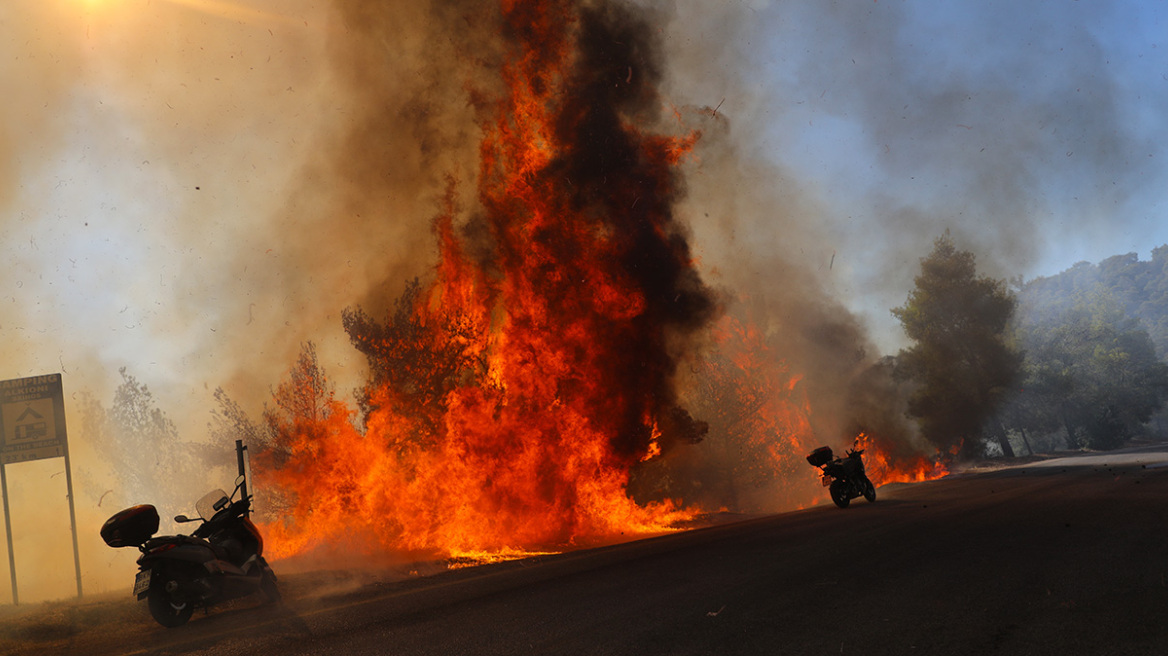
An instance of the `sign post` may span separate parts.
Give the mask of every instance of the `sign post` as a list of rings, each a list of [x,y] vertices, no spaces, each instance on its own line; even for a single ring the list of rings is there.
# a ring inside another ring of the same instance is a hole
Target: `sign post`
[[[17,379],[0,381],[0,486],[2,490],[12,587],[13,604],[18,604],[17,583],[7,488],[6,467],[10,464],[47,458],[64,457],[67,495],[71,526],[78,597],[82,596],[82,588],[73,489],[67,443],[62,383],[60,373]]]
[[[12,596],[14,605],[19,605],[19,603],[12,536],[5,469],[5,464],[0,460],[0,487],[2,487],[3,501],[3,508],[5,516],[5,523],[7,538],[7,547],[11,578]]]

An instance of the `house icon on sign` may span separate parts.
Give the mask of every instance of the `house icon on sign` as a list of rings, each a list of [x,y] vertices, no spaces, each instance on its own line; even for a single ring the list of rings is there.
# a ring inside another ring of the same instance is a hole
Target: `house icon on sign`
[[[48,437],[48,427],[47,422],[43,421],[44,416],[36,411],[30,405],[20,414],[15,423],[14,430],[14,437],[16,441],[35,440],[41,440]]]

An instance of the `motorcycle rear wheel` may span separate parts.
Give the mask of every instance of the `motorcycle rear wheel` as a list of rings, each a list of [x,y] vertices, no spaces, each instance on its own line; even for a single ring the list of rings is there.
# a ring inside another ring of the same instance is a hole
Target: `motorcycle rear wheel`
[[[848,508],[850,501],[849,491],[847,484],[843,481],[837,480],[830,485],[829,492],[834,503],[840,508]]]
[[[148,606],[152,617],[160,624],[169,628],[173,628],[181,626],[189,620],[194,610],[193,606],[190,602],[174,599],[172,594],[166,591],[166,581],[158,580],[153,583],[149,589],[147,597]]]

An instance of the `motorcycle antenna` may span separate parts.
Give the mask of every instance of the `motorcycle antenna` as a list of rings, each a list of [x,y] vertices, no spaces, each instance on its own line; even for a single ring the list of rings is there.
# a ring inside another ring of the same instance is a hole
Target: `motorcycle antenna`
[[[244,477],[241,489],[241,499],[246,500],[248,497],[248,487],[247,474],[245,460],[245,455],[247,452],[247,447],[243,445],[243,441],[239,438],[236,443],[238,475]],[[251,514],[249,509],[248,514]]]

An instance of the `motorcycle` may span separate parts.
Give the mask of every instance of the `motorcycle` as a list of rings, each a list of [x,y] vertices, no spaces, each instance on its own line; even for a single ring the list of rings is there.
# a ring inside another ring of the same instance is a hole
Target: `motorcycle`
[[[133,591],[138,600],[146,599],[151,616],[165,627],[177,627],[187,623],[196,607],[208,608],[214,604],[262,592],[270,602],[279,602],[281,598],[275,574],[263,557],[263,538],[250,519],[251,496],[246,492],[246,476],[240,475],[235,482],[235,490],[229,495],[220,489],[211,491],[196,503],[197,517],[177,516],[173,519],[178,523],[203,522],[189,535],[154,536],[159,527],[159,516],[155,507],[148,504],[128,508],[110,517],[101,528],[102,539],[113,548],[136,546],[142,553],[137,562],[139,567]]]
[[[830,447],[824,446],[815,450],[806,457],[810,464],[821,469],[821,478],[823,486],[829,486],[829,492],[834,503],[840,508],[847,508],[852,498],[863,496],[868,502],[876,501],[876,488],[866,475],[861,455],[865,452],[861,449],[849,449],[845,457],[835,457]]]

